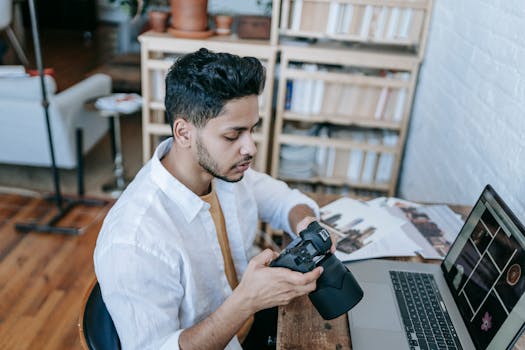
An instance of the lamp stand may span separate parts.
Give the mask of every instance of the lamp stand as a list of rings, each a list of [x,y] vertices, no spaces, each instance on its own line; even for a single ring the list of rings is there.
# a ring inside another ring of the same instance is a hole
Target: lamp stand
[[[55,203],[58,213],[45,223],[16,223],[14,228],[20,232],[28,232],[32,231],[76,235],[81,233],[80,229],[76,227],[65,227],[57,225],[60,220],[72,209],[77,205],[86,205],[91,206],[106,205],[107,201],[94,199],[78,198],[65,198],[61,195],[59,173],[56,164],[52,133],[49,115],[49,102],[47,98],[44,76],[40,43],[39,39],[38,26],[34,0],[28,0],[29,6],[36,61],[40,79],[42,98],[42,103],[46,120],[47,132],[49,146],[51,158],[51,166],[55,191],[54,194],[46,198],[46,199]],[[78,151],[78,144],[77,146],[77,157],[82,157],[82,151]]]

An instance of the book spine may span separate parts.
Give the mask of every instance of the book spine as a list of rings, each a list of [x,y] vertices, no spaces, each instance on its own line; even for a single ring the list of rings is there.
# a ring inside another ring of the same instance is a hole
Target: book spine
[[[388,13],[388,8],[383,6],[380,11],[379,16],[377,22],[376,29],[374,34],[374,38],[377,39],[381,39],[384,37],[384,33],[386,20]]]
[[[350,32],[350,28],[353,18],[353,5],[349,4],[345,4],[344,6],[343,4],[343,14],[340,21],[339,26],[338,32],[340,33],[347,34]]]
[[[286,0],[282,2],[281,15],[281,19],[280,28],[284,29],[288,29],[289,27],[290,11],[289,6],[290,2],[287,0]]]
[[[377,103],[376,108],[374,115],[374,119],[379,120],[383,119],[384,110],[386,105],[387,98],[389,93],[389,89],[385,85],[381,90],[379,98]]]
[[[370,30],[370,26],[372,18],[373,12],[373,7],[370,5],[366,5],[361,24],[360,33],[359,35],[361,39],[366,39]]]
[[[392,117],[393,120],[398,122],[402,120],[404,116],[403,115],[405,103],[406,98],[407,90],[406,88],[403,88],[399,89],[396,103],[393,118]],[[407,81],[409,78],[409,73],[398,73],[398,77],[402,80]]]
[[[401,23],[399,27],[398,37],[401,38],[407,38],[409,33],[409,29],[411,25],[412,19],[413,10],[410,8],[408,8],[403,10],[403,17]]]
[[[302,14],[303,0],[295,0],[293,4],[292,15],[292,20],[291,29],[295,31],[299,31],[301,22]]]
[[[287,80],[286,85],[285,105],[285,110],[291,110],[292,108],[293,88],[293,81],[291,80]]]
[[[315,114],[319,114],[321,111],[323,101],[324,97],[324,81],[322,80],[316,80],[314,83],[313,96],[311,109],[311,113]]]
[[[361,179],[362,183],[371,183],[375,177],[374,173],[376,168],[377,162],[377,152],[375,151],[367,150],[365,157],[365,162],[363,166],[363,171]],[[366,137],[368,145],[379,145],[380,141],[379,137],[376,132],[369,132]]]
[[[332,1],[330,3],[328,20],[327,21],[327,25],[326,32],[329,34],[335,34],[337,29],[339,14],[339,9],[340,5],[338,2]]]
[[[393,39],[397,30],[399,18],[399,13],[400,9],[396,7],[395,7],[391,9],[389,22],[388,24],[386,36],[387,39]]]

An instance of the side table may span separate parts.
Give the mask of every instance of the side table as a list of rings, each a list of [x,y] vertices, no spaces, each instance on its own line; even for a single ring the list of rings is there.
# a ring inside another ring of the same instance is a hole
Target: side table
[[[117,198],[124,190],[129,182],[125,177],[125,173],[123,161],[122,142],[120,120],[120,115],[129,115],[135,113],[140,110],[141,106],[140,100],[140,96],[136,94],[130,94],[116,93],[109,96],[104,96],[91,100],[86,103],[86,108],[91,108],[97,110],[100,116],[106,118],[111,118],[112,124],[111,130],[112,134],[112,147],[114,159],[114,179],[109,183],[103,185],[102,190],[109,193],[112,197]]]

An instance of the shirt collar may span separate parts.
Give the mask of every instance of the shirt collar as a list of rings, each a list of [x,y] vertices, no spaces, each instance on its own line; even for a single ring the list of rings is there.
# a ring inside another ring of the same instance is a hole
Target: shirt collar
[[[155,152],[151,160],[152,164],[152,170],[151,175],[153,180],[166,195],[171,200],[178,206],[188,222],[192,221],[203,207],[208,208],[209,204],[200,199],[197,195],[184,185],[172,175],[168,171],[162,164],[161,161],[162,157],[170,150],[173,144],[173,138],[170,138],[160,143]]]

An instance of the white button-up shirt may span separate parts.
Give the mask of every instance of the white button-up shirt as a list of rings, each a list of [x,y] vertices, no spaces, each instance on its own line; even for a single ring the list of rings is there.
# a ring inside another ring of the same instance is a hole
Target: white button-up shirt
[[[209,212],[209,205],[181,183],[166,170],[160,161],[172,146],[172,139],[168,139],[159,145],[153,157],[138,174],[107,215],[98,238],[94,256],[96,274],[101,287],[103,298],[112,317],[124,349],[179,349],[178,338],[183,330],[194,325],[208,316],[219,307],[232,292],[225,275],[223,259],[212,218]],[[307,204],[318,213],[317,204],[298,191],[289,189],[285,183],[249,169],[242,180],[236,183],[230,183],[217,179],[213,180],[224,215],[233,260],[239,281],[247,265],[247,253],[254,241],[258,219],[268,222],[273,227],[292,232],[289,226],[288,215],[291,208],[298,204]],[[241,349],[238,339],[234,337],[225,349]]]

